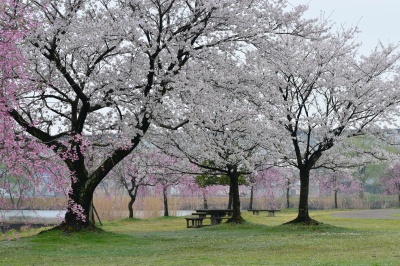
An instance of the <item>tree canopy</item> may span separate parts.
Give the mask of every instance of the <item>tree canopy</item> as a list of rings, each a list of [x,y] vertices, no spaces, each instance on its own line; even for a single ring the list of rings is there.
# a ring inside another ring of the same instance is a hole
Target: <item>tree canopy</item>
[[[1,86],[0,111],[5,117],[5,123],[17,129],[4,135],[5,143],[14,141],[16,134],[33,139],[38,146],[52,156],[56,156],[68,171],[66,176],[70,183],[68,212],[60,229],[77,230],[95,226],[89,215],[95,189],[120,161],[138,150],[139,144],[146,139],[176,158],[210,171],[217,171],[229,177],[234,196],[234,216],[240,217],[240,206],[238,189],[239,177],[252,172],[262,165],[289,165],[298,169],[301,183],[299,213],[295,222],[313,223],[308,214],[308,194],[310,171],[317,168],[334,168],[339,165],[356,165],[361,157],[378,158],[391,155],[378,149],[362,152],[345,139],[366,134],[383,137],[382,126],[393,125],[391,117],[398,115],[398,66],[399,54],[395,45],[379,46],[369,55],[359,55],[355,29],[334,29],[328,21],[303,19],[307,6],[289,8],[287,0],[174,0],[156,1],[140,0],[74,1],[60,0],[10,1],[1,2],[0,70]],[[346,156],[357,150],[357,156]]]

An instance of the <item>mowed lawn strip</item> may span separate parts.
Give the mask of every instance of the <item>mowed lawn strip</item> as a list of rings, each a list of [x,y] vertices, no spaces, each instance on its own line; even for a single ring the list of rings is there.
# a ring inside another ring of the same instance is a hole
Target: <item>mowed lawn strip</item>
[[[143,220],[136,219],[107,222],[102,228],[105,232],[83,232],[78,234],[66,235],[60,232],[47,232],[39,235],[25,236],[38,231],[20,233],[20,239],[11,241],[4,240],[0,242],[0,265],[138,265],[262,265],[396,265],[400,260],[400,250],[398,250],[398,240],[400,236],[400,220],[353,219],[330,216],[335,211],[317,211],[311,212],[312,217],[324,224],[316,226],[281,225],[296,216],[296,212],[289,210],[284,210],[275,217],[255,216],[249,213],[243,213],[247,223],[234,226],[225,224],[195,229],[187,229],[185,220],[181,217],[165,217]]]

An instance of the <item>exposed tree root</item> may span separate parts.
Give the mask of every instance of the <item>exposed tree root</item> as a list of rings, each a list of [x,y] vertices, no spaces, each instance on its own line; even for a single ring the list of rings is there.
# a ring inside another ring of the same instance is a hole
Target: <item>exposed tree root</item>
[[[42,231],[38,234],[42,234],[47,232],[58,231],[64,232],[66,234],[71,234],[77,232],[82,232],[86,231],[95,232],[100,232],[98,233],[104,232],[104,230],[95,226],[96,225],[92,225],[84,227],[80,227],[80,228],[68,225],[64,223],[54,227],[47,230]]]
[[[240,216],[234,216],[228,219],[226,223],[237,224],[241,224],[245,222],[245,220],[241,217],[243,216],[238,215]]]
[[[289,224],[295,224],[312,225],[318,225],[321,223],[317,221],[308,217],[309,218],[301,218],[297,217],[297,218],[291,221],[284,223],[284,225]]]

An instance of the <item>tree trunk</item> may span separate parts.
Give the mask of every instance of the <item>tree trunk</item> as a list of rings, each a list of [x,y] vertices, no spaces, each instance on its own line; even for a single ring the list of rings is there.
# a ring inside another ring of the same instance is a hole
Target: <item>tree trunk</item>
[[[335,190],[334,193],[334,199],[335,209],[338,209],[338,202],[337,198],[338,194],[338,191]]]
[[[290,206],[290,183],[288,180],[286,191],[286,199],[287,207],[289,210]]]
[[[129,214],[129,218],[134,218],[134,214],[133,205],[135,201],[135,198],[131,197],[129,202],[128,205]]]
[[[310,169],[307,169],[309,168],[303,166],[300,170],[300,196],[299,200],[298,217],[293,220],[287,223],[287,224],[294,223],[302,223],[307,225],[314,224],[318,224],[318,222],[310,218],[308,210],[308,203],[309,189]]]
[[[89,218],[90,216],[89,220],[95,224],[95,216],[94,209],[93,200],[92,200],[89,211]]]
[[[203,193],[203,205],[204,209],[208,209],[208,205],[205,190]]]
[[[239,224],[244,222],[244,220],[241,215],[240,199],[239,192],[239,178],[240,174],[237,171],[237,167],[234,167],[229,173],[228,175],[230,180],[230,184],[232,199],[232,211],[233,209],[232,217],[228,219],[227,223],[235,223]]]
[[[249,209],[253,209],[253,204],[254,190],[254,186],[251,186],[250,195],[250,202]]]
[[[232,209],[232,200],[233,202],[232,193],[232,185],[231,183],[229,187],[228,200],[228,204],[227,208],[230,209]]]
[[[169,216],[168,206],[167,191],[167,187],[163,187],[163,192],[164,208],[164,216],[167,216],[165,217]]]
[[[64,222],[58,227],[55,227],[68,232],[74,231],[78,231],[82,229],[95,229],[95,222],[92,218],[91,213],[91,206],[93,198],[93,193],[98,185],[115,165],[128,155],[136,147],[134,146],[128,150],[116,150],[113,155],[104,161],[102,165],[95,170],[89,177],[89,175],[85,167],[84,156],[77,156],[81,159],[73,160],[67,160],[65,161],[71,173],[71,188],[68,194],[69,200]]]
[[[72,182],[71,189],[69,192],[69,201],[66,213],[64,222],[60,226],[61,229],[69,232],[74,231],[78,231],[84,228],[92,229],[95,228],[95,222],[91,214],[92,208],[93,194],[96,186],[91,186],[87,179],[83,178],[76,178],[76,182]]]
[[[134,217],[133,204],[135,203],[138,189],[139,187],[139,185],[137,185],[133,177],[131,180],[131,187],[132,188],[128,189],[128,193],[130,197],[130,200],[128,204],[129,216],[129,218],[133,218]]]

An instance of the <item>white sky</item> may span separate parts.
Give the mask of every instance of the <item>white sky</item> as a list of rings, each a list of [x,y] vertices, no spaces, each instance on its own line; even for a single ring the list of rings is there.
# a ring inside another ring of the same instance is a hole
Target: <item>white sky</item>
[[[313,18],[319,18],[322,14],[325,18],[329,17],[330,20],[340,25],[344,24],[345,26],[352,27],[357,26],[361,32],[358,36],[358,40],[363,44],[361,52],[367,53],[374,48],[379,40],[384,44],[393,43],[397,44],[400,40],[400,0],[289,0],[290,4],[297,5],[302,4],[309,5],[309,9],[306,14],[306,17]]]

